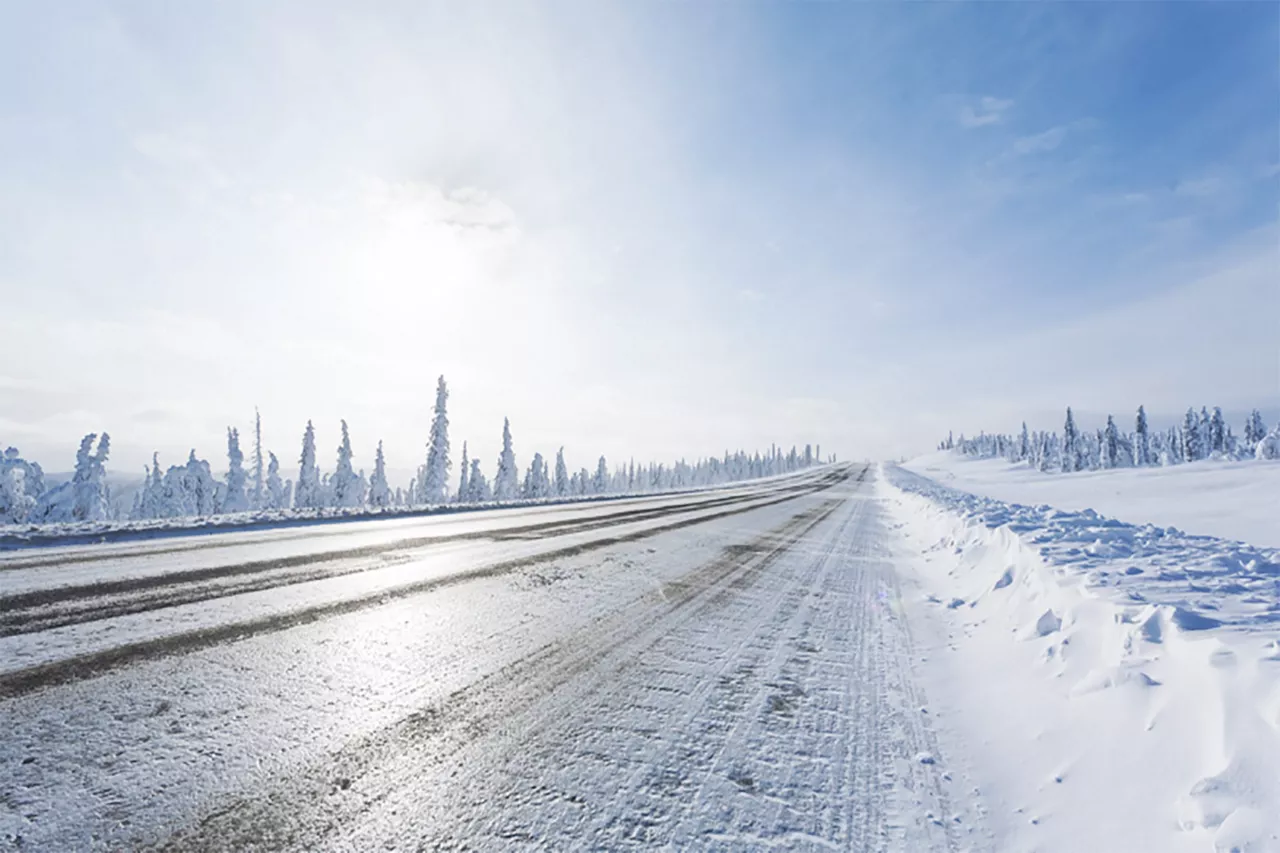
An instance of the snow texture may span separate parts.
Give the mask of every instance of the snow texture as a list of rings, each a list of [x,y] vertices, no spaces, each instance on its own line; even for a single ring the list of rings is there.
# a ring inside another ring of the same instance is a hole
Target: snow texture
[[[929,678],[947,722],[938,736],[968,750],[957,762],[980,781],[987,818],[999,850],[1280,850],[1280,550],[1107,518],[1094,511],[1011,504],[961,491],[890,465],[882,492],[906,537],[900,563],[915,570],[913,609],[933,640]],[[1106,479],[1092,481],[1103,495]]]

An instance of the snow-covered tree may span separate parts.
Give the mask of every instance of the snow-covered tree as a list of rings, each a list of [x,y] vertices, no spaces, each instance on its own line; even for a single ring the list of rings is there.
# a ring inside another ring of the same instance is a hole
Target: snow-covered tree
[[[597,494],[602,494],[606,492],[609,479],[607,463],[606,459],[603,455],[599,457],[596,472],[591,483],[591,490]]]
[[[9,447],[0,456],[0,524],[15,524],[25,522],[35,508],[39,498],[44,492],[43,472],[39,463],[25,461],[17,448]]]
[[[75,470],[71,481],[60,485],[42,494],[34,508],[29,512],[29,520],[35,522],[99,521],[109,519],[109,493],[105,480],[105,462],[109,453],[109,435],[103,433],[94,450],[94,441],[98,439],[97,434],[89,434],[83,438],[77,453]]]
[[[456,499],[459,503],[468,501],[469,496],[469,484],[470,462],[468,455],[468,450],[467,443],[464,441],[460,466],[460,475]]]
[[[529,499],[540,499],[549,496],[551,489],[550,481],[546,464],[540,452],[536,452],[525,477],[522,489],[522,496]]]
[[[1280,460],[1280,422],[1275,427],[1258,442],[1255,448],[1255,458],[1262,460]]]
[[[286,509],[292,504],[292,483],[281,479],[279,462],[274,453],[269,453],[266,482],[266,502],[264,508],[271,509]]]
[[[28,494],[26,486],[26,473],[24,468],[16,466],[0,466],[0,524],[18,524],[26,521],[31,511],[36,506],[36,499]]]
[[[265,497],[265,488],[264,461],[262,442],[260,413],[255,407],[255,422],[254,445],[252,460],[252,483],[249,498],[250,507],[256,510],[263,507]]]
[[[391,505],[392,495],[386,477],[385,463],[382,440],[380,440],[376,450],[374,471],[369,484],[368,500],[369,506],[381,508]]]
[[[1070,472],[1078,470],[1080,453],[1079,442],[1080,438],[1075,423],[1072,411],[1068,406],[1064,424],[1061,454],[1061,469],[1065,472]]]
[[[1215,407],[1209,420],[1208,447],[1211,452],[1226,453],[1226,440],[1227,430],[1224,417],[1220,407]]]
[[[1244,435],[1246,444],[1251,449],[1267,435],[1267,429],[1263,420],[1261,413],[1258,409],[1253,409],[1246,420],[1245,430]]]
[[[1167,430],[1165,438],[1165,448],[1166,456],[1162,458],[1162,465],[1180,464],[1186,460],[1184,456],[1185,446],[1184,438],[1180,427],[1173,425]]]
[[[564,457],[564,449],[562,445],[558,450],[556,456],[554,475],[554,494],[559,497],[569,494],[569,477]]]
[[[447,407],[448,390],[445,379],[442,374],[438,379],[436,399],[428,447],[426,463],[419,479],[420,492],[419,501],[425,504],[435,504],[444,502],[447,492],[449,471],[450,467]]]
[[[1183,445],[1182,456],[1184,461],[1191,462],[1204,458],[1205,454],[1205,443],[1202,437],[1200,420],[1192,408],[1187,409],[1182,429]]]
[[[1108,415],[1105,429],[1100,442],[1101,458],[1101,467],[1110,469],[1118,467],[1121,462],[1120,436],[1112,416]]]
[[[471,464],[471,470],[468,480],[468,503],[481,503],[492,499],[492,494],[488,483],[480,467],[479,459],[472,459]]]
[[[1135,427],[1134,464],[1138,466],[1145,466],[1151,463],[1151,448],[1148,423],[1144,407],[1140,405],[1137,411]]]
[[[364,494],[360,478],[354,471],[352,463],[353,454],[346,420],[341,420],[341,442],[337,450],[337,460],[335,473],[330,480],[330,490],[332,494],[334,507],[351,508],[363,506]]]
[[[294,507],[301,509],[309,509],[318,508],[324,505],[320,476],[316,462],[316,449],[314,428],[310,419],[304,432],[302,448],[299,460],[300,470],[294,494]]]
[[[249,509],[249,502],[245,491],[247,475],[243,467],[244,457],[239,445],[239,435],[237,429],[229,427],[227,432],[228,440],[228,454],[229,466],[226,481],[226,486],[220,512],[239,512]]]
[[[504,418],[504,424],[502,442],[502,449],[498,462],[498,467],[493,486],[493,498],[500,501],[516,499],[519,491],[518,470],[516,466],[509,423],[509,419]]]
[[[142,495],[137,504],[137,518],[173,518],[215,515],[219,510],[220,500],[225,503],[225,493],[221,491],[221,484],[214,480],[208,461],[197,459],[192,449],[186,464],[181,466],[171,466],[162,478],[158,462],[158,455],[153,455],[153,464]]]

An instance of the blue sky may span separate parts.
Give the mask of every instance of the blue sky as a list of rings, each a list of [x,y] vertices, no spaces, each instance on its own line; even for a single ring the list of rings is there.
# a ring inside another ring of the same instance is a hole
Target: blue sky
[[[206,7],[157,3],[13,4],[0,43],[0,329],[12,356],[0,373],[0,436],[57,469],[84,431],[109,429],[120,465],[137,465],[155,449],[167,463],[190,447],[218,459],[225,425],[244,426],[261,405],[269,444],[288,459],[309,416],[332,443],[345,416],[368,461],[378,437],[398,468],[417,464],[437,372],[453,380],[455,436],[494,456],[503,415],[510,415],[523,456],[562,445],[584,465],[597,454],[668,457],[810,438],[852,457],[924,450],[945,431],[1012,428],[1024,417],[1050,426],[1066,403],[1089,412],[1276,404],[1279,395],[1277,205],[1280,194],[1280,13],[1267,4],[425,3],[229,3]]]

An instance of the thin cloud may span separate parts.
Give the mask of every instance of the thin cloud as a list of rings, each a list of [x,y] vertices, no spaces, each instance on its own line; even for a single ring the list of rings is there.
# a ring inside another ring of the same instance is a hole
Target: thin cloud
[[[1014,104],[1013,99],[1002,99],[991,96],[983,96],[976,103],[964,105],[960,110],[959,121],[962,126],[971,129],[1000,123],[1003,119],[1004,115]]]
[[[1016,138],[1011,149],[1016,156],[1023,156],[1036,153],[1047,152],[1057,149],[1067,135],[1067,125],[1055,127],[1037,134]]]

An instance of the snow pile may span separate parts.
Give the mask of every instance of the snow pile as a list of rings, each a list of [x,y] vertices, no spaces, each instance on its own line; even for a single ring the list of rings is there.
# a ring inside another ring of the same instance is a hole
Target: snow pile
[[[1280,850],[1280,569],[1280,551],[1148,525],[1124,524],[1090,510],[1070,511],[1010,504],[957,491],[898,467],[885,470],[883,496],[908,538],[920,595],[914,604],[937,635],[939,652],[931,658],[942,725],[972,767],[1000,849],[1079,850]]]

